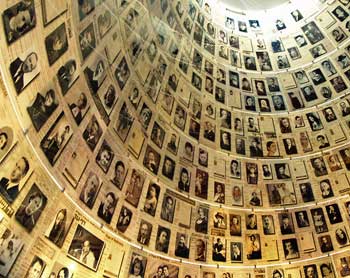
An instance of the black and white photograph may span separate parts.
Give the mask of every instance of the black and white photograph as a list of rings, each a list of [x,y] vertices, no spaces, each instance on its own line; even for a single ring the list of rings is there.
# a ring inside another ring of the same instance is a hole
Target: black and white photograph
[[[126,60],[124,56],[121,60],[114,73],[114,75],[119,86],[120,90],[123,90],[130,76],[130,70]]]
[[[66,237],[68,233],[73,220],[73,212],[68,209],[69,208],[64,208],[62,204],[61,206],[62,207],[57,210],[55,215],[45,232],[46,239],[47,238],[58,247],[62,247],[63,244]]]
[[[1,235],[2,243],[1,241],[0,248],[0,275],[7,278],[20,253],[24,245],[24,242],[20,235],[14,230],[7,228],[6,228]]]
[[[130,110],[125,102],[124,102],[120,108],[118,115],[118,118],[114,127],[115,130],[118,135],[123,142],[125,141],[129,133],[131,127],[133,123],[134,119]]]
[[[26,273],[24,277],[28,278],[35,277],[41,277],[41,276],[45,269],[46,265],[45,261],[39,257],[38,256],[34,256]]]
[[[159,166],[161,157],[159,153],[153,148],[149,145],[147,145],[147,146],[144,157],[143,164],[145,167],[153,173],[156,174],[158,173]]]
[[[56,62],[68,49],[68,40],[67,36],[65,23],[63,23],[45,38],[45,43],[48,60],[50,66]]]
[[[123,233],[127,230],[132,220],[133,213],[130,209],[123,205],[120,211],[116,226],[117,230]]]
[[[171,234],[171,230],[167,228],[162,226],[158,226],[158,229],[155,244],[155,250],[160,251],[158,252],[168,253],[169,245]]]
[[[100,203],[98,208],[97,215],[108,224],[110,224],[118,201],[118,198],[113,191],[109,191],[108,192],[102,195],[100,199],[101,199]]]
[[[125,200],[129,203],[135,207],[137,207],[139,202],[140,197],[142,192],[145,177],[139,170],[133,169],[130,178],[128,186],[125,194],[126,196]]]
[[[73,270],[68,267],[70,266],[65,266],[58,262],[55,262],[55,263],[51,269],[50,272],[50,278],[56,277],[63,278],[72,278],[74,273],[73,274]]]
[[[91,209],[94,205],[96,199],[100,188],[102,184],[102,181],[100,177],[95,173],[91,171],[90,171],[82,188],[80,193],[79,198],[87,207]]]
[[[20,1],[11,7],[4,11],[2,17],[3,17],[3,21],[6,37],[8,44],[10,44],[17,40],[31,30],[36,26],[37,20],[34,0],[28,0],[26,1]]]
[[[95,116],[93,115],[90,120],[85,129],[82,135],[82,136],[90,150],[93,151],[95,148],[101,137],[103,132],[101,127]]]
[[[72,59],[70,59],[63,65],[59,68],[57,72],[57,76],[58,82],[60,86],[62,94],[65,95],[72,86],[79,76],[77,70],[77,65],[76,60]]]
[[[29,232],[31,232],[37,223],[42,213],[46,206],[47,202],[47,198],[37,185],[34,183],[31,187],[29,191],[26,196],[22,202],[15,215],[16,220]]]
[[[85,68],[84,73],[87,82],[90,89],[93,94],[96,94],[101,86],[106,77],[106,67],[105,63],[101,58],[100,60],[96,60],[94,64]]]
[[[96,157],[96,162],[105,173],[107,173],[114,157],[114,153],[110,146],[107,142],[108,141],[104,140],[100,148]]]
[[[102,255],[105,245],[105,243],[91,232],[89,231],[79,224],[78,224],[68,250],[68,256],[73,259],[77,261],[83,265],[94,271],[97,271]]]
[[[63,112],[62,112],[50,128],[40,143],[41,148],[51,165],[53,166],[63,151],[65,147],[68,143],[73,134],[72,128],[68,120]]]
[[[133,251],[131,258],[129,270],[129,276],[127,277],[134,278],[144,278],[147,264],[147,258],[134,252]]]
[[[94,25],[95,24],[91,23],[85,29],[80,32],[79,37],[79,44],[82,57],[83,61],[84,60],[93,52],[96,47],[97,41],[95,36]],[[91,0],[83,0],[83,2],[93,1]]]
[[[39,75],[40,71],[40,67],[38,54],[29,48],[26,52],[22,54],[12,61],[9,68],[10,72],[16,92],[20,94],[26,86],[27,86]]]

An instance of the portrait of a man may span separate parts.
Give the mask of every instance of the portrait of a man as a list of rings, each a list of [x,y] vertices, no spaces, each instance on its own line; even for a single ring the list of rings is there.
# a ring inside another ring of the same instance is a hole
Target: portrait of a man
[[[117,198],[113,192],[109,192],[105,194],[105,195],[102,199],[99,206],[98,210],[97,215],[107,223],[110,224],[111,220],[113,216],[118,199]]]
[[[25,182],[28,177],[31,170],[29,160],[24,156],[17,159],[12,167],[9,173],[7,175],[9,176],[3,176],[0,180],[0,194],[8,203],[12,203],[17,197]]]
[[[68,252],[68,256],[78,261],[87,267],[95,271],[97,270],[99,262],[102,256],[103,251],[105,244],[104,242],[82,226],[78,224],[72,240],[69,247]]]
[[[22,90],[38,75],[40,71],[40,67],[38,63],[38,53],[30,51],[18,57],[13,61],[11,62],[10,67],[10,71],[11,75],[17,94],[21,93]]]

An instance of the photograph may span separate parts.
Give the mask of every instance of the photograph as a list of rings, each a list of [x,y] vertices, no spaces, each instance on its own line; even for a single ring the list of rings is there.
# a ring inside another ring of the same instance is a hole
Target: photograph
[[[176,205],[176,198],[167,193],[165,193],[163,197],[162,209],[161,210],[160,218],[171,223],[173,223],[174,216]]]
[[[53,277],[62,278],[72,278],[74,273],[73,274],[73,270],[71,270],[69,266],[65,266],[58,262],[55,262],[52,268],[49,273],[50,273],[50,277],[49,275],[48,278],[55,278]]]
[[[42,273],[43,273],[46,266],[46,263],[42,259],[35,255],[24,277],[26,278],[30,278],[35,277],[33,278],[40,277],[41,277]]]
[[[40,66],[38,60],[39,58],[37,53],[33,51],[29,48],[26,52],[22,54],[11,62],[9,68],[10,72],[14,85],[17,94],[20,94],[26,86],[30,84],[40,73]]]
[[[189,258],[189,251],[190,253],[189,244],[189,237],[187,234],[181,233],[178,232],[176,237],[175,248],[175,256],[187,259]]]
[[[106,77],[107,72],[106,67],[104,60],[100,59],[101,60],[96,60],[94,64],[90,66],[87,66],[84,70],[84,75],[88,85],[92,93],[93,94],[97,94],[98,91],[104,81]]]
[[[159,226],[158,227],[158,228],[155,245],[155,250],[165,253],[168,253],[170,238],[171,234],[171,230],[165,227]]]
[[[156,152],[154,148],[153,148],[149,145],[148,144],[145,152],[143,161],[143,165],[154,174],[157,175],[161,158],[160,154],[157,152]]]
[[[85,183],[82,188],[81,191],[79,198],[85,205],[91,209],[92,209],[101,186],[103,181],[101,179],[97,174],[91,171],[90,170],[89,174],[86,179]]]
[[[116,197],[115,193],[110,191],[102,195],[100,204],[98,208],[97,214],[99,218],[103,219],[107,224],[110,224],[118,201],[118,197]]]
[[[226,244],[226,240],[225,238],[217,237],[213,237],[212,240],[213,240],[212,245],[212,260],[215,261],[222,262],[226,262],[226,251],[227,247]]]
[[[96,158],[96,162],[100,167],[103,171],[105,173],[107,173],[113,160],[114,156],[114,152],[106,140],[103,140],[102,144],[97,154]]]
[[[6,161],[6,169],[2,169],[0,176],[0,195],[11,205],[17,197],[31,175],[33,171],[30,160],[26,156],[22,156],[19,152],[8,158],[12,161]]]
[[[88,102],[87,97],[85,93],[82,92],[76,96],[74,96],[74,100],[73,100],[69,103],[69,107],[73,117],[77,125],[79,126],[81,122],[82,122],[90,107],[90,105]]]
[[[118,135],[123,142],[125,142],[129,132],[134,120],[134,117],[133,117],[131,112],[126,103],[124,102],[120,109],[119,113],[118,114],[118,118],[114,127],[115,130]]]
[[[68,38],[67,36],[65,23],[63,23],[45,38],[45,43],[46,49],[49,65],[50,66],[56,62],[68,49]]]
[[[91,151],[93,151],[95,148],[99,140],[102,135],[103,131],[100,125],[95,116],[96,115],[93,115],[90,120],[85,129],[82,135],[83,138],[87,144]]]
[[[73,259],[96,272],[105,246],[104,242],[82,226],[78,224],[72,240],[69,247],[68,252],[68,256]]]
[[[63,95],[64,96],[73,85],[76,80],[78,79],[79,75],[77,71],[77,65],[76,60],[72,59],[70,59],[63,65],[59,68],[56,75],[57,77],[60,88]]]
[[[144,278],[145,274],[146,267],[147,263],[147,258],[134,252],[133,252],[131,256],[131,258],[129,270],[129,278]]]
[[[81,53],[83,60],[84,60],[93,52],[96,47],[97,42],[96,40],[93,22],[92,23],[88,25],[85,29],[80,32],[79,37],[79,44]],[[87,2],[93,0],[82,0],[82,2]]]
[[[26,196],[22,202],[15,215],[16,220],[29,232],[34,228],[47,204],[47,198],[42,192],[36,184],[34,183],[30,189]]]
[[[67,234],[68,234],[71,225],[73,220],[73,212],[66,208],[62,208],[58,209],[54,217],[48,227],[45,233],[45,237],[47,238],[58,247],[62,247],[63,244]]]
[[[117,158],[114,168],[114,172],[111,181],[120,191],[122,189],[125,179],[125,178],[127,175],[128,170],[126,167],[125,163],[121,160],[118,160]]]
[[[48,119],[53,113],[58,106],[58,102],[56,94],[54,90],[52,89],[47,90],[44,95],[39,92],[37,94],[31,105],[27,107],[27,111],[36,130],[37,131],[39,131],[44,124],[45,124]]]
[[[126,57],[123,57],[116,69],[114,73],[114,75],[116,79],[120,89],[122,91],[126,84],[130,76],[130,72],[129,67],[125,58]]]
[[[6,228],[3,232],[1,236],[0,253],[0,275],[3,277],[8,277],[12,267],[14,264],[24,245],[23,239],[17,234],[17,232],[12,230],[8,228]]]
[[[300,257],[299,250],[296,238],[292,238],[288,239],[283,239],[282,241],[283,249],[286,260],[295,259],[299,258]]]
[[[3,13],[3,21],[6,37],[8,44],[12,43],[34,28],[36,26],[37,20],[34,0],[28,0],[26,1],[19,1],[14,5],[7,9]]]
[[[247,244],[246,245],[246,250],[247,258],[248,260],[261,259],[262,257],[261,247],[260,240],[260,235],[258,234],[249,234],[251,235],[246,235],[246,240]]]
[[[160,186],[154,183],[150,183],[146,196],[146,199],[144,205],[144,211],[152,216],[155,216],[156,210],[157,208],[160,191]]]
[[[208,229],[208,219],[209,209],[206,207],[200,206],[199,208],[198,206],[197,215],[195,221],[195,231],[197,232],[206,234]]]
[[[126,231],[130,224],[132,219],[133,213],[130,209],[124,206],[122,206],[118,219],[116,226],[116,227],[119,231],[123,233]]]
[[[144,220],[141,220],[138,234],[137,239],[138,242],[144,245],[148,246],[149,244],[152,232],[152,224]]]
[[[0,128],[0,162],[7,157],[7,156],[13,149],[17,144],[17,140],[16,135],[12,127],[8,126],[3,126],[1,127]],[[1,187],[1,181],[0,183],[0,189]]]
[[[130,178],[128,186],[125,193],[126,197],[125,200],[135,207],[137,207],[139,202],[140,197],[142,192],[145,177],[139,170],[133,169]]]

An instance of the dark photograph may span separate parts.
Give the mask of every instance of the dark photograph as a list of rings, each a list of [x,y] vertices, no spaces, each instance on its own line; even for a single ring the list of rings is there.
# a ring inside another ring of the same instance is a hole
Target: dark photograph
[[[50,66],[56,62],[68,49],[68,39],[67,37],[65,23],[63,23],[58,27],[50,34],[45,38],[45,43],[49,64]]]
[[[39,219],[41,214],[45,208],[47,202],[47,198],[42,192],[36,184],[34,183],[31,188],[22,202],[15,215],[16,220],[29,232],[34,228]]]
[[[68,143],[73,134],[73,131],[68,120],[63,112],[62,112],[50,128],[40,143],[40,146],[51,165],[53,166],[63,151],[65,147]]]
[[[35,5],[34,0],[28,0],[24,1],[20,1],[14,5],[3,12],[3,22],[7,41],[10,45],[12,43],[34,28],[36,25],[37,20],[36,16]]]

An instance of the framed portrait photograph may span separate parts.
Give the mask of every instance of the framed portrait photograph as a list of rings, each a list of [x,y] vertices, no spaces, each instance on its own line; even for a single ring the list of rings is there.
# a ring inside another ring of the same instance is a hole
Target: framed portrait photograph
[[[102,180],[98,176],[97,174],[91,171],[90,171],[85,183],[82,188],[80,193],[79,198],[85,205],[91,209],[93,209],[92,208],[94,204],[100,188],[102,184]]]
[[[14,264],[24,245],[24,243],[21,237],[14,231],[8,228],[6,228],[3,232],[1,236],[0,253],[0,275],[3,277],[8,277],[9,272],[10,274],[11,269]]]
[[[14,5],[10,7],[3,12],[3,21],[7,42],[9,45],[15,41],[31,30],[36,26],[37,20],[34,0],[29,0],[27,1],[19,1]]]
[[[125,142],[129,132],[134,120],[134,118],[131,113],[126,103],[124,102],[122,105],[118,114],[118,118],[114,127],[114,129],[118,135],[120,139],[124,142]]]
[[[85,117],[90,107],[90,104],[86,95],[83,91],[79,94],[70,94],[67,100],[69,107],[69,108],[76,123],[78,127]]]
[[[129,182],[129,184],[125,194],[126,196],[125,200],[135,207],[137,207],[139,202],[140,197],[142,192],[145,177],[139,170],[133,169],[131,175]]]
[[[78,78],[79,74],[77,70],[77,65],[76,60],[72,59],[70,59],[63,65],[59,68],[56,75],[58,80],[59,85],[61,89],[62,95],[64,96],[73,85]]]
[[[65,23],[63,23],[45,38],[45,43],[48,60],[50,66],[56,62],[68,49],[68,38],[67,36]]]
[[[47,198],[42,192],[36,184],[34,183],[30,189],[26,196],[22,202],[15,215],[16,220],[29,232],[34,228],[42,213],[46,206]]]
[[[145,276],[146,267],[147,263],[147,257],[141,255],[134,252],[133,251],[131,258],[129,270],[129,277],[132,278],[136,278],[136,277],[140,278],[144,278]]]
[[[120,232],[124,233],[128,228],[130,224],[132,219],[133,213],[130,209],[125,206],[122,206],[117,222],[116,227]]]
[[[113,17],[114,19],[114,17],[108,7],[106,7],[100,15],[98,16],[97,21],[97,29],[99,33],[99,35],[101,39],[104,38],[104,37],[112,27],[114,22]],[[105,5],[107,6],[109,5]]]
[[[109,187],[105,194],[101,194],[100,198],[100,202],[97,213],[97,216],[103,220],[108,224],[110,224],[118,201],[118,197],[116,197],[115,193],[111,191],[113,189]]]
[[[100,148],[96,157],[96,162],[100,167],[103,171],[105,173],[107,173],[113,160],[114,156],[114,152],[106,140],[103,140],[102,144]]]
[[[38,61],[39,58],[37,52],[32,50],[34,49],[28,48],[26,52],[21,54],[15,59],[11,62],[9,68],[10,72],[14,85],[17,94],[20,94],[24,89],[27,86],[39,75],[40,71],[40,65]]]
[[[120,190],[122,189],[125,179],[126,175],[127,177],[128,170],[127,165],[123,161],[118,158],[117,158],[115,163],[114,166],[114,170],[112,175],[111,182]]]
[[[84,60],[93,52],[96,47],[96,39],[93,22],[90,23],[85,29],[80,32],[79,37],[79,44],[82,57],[83,61]],[[89,1],[93,1],[91,0],[86,0]]]
[[[104,59],[100,59],[98,60],[97,60],[92,64],[84,69],[84,74],[87,82],[90,89],[93,94],[97,94],[98,90],[99,89],[106,78],[107,71],[106,70],[106,65],[104,61]]]
[[[70,124],[70,122],[65,115],[63,111],[50,128],[40,143],[40,146],[46,157],[52,166],[53,166],[58,159],[71,138],[73,134],[73,130]]]
[[[68,234],[71,225],[74,217],[73,211],[62,205],[61,205],[59,209],[57,211],[54,217],[45,232],[45,237],[47,238],[58,247],[62,247],[63,244],[67,234]]]
[[[44,260],[37,256],[34,256],[34,257],[24,277],[41,277],[41,276],[43,273],[46,266],[46,264]]]
[[[125,57],[123,57],[117,67],[114,73],[114,75],[121,91],[123,90],[130,76],[130,70],[126,60]]]
[[[72,240],[69,247],[68,252],[68,256],[74,260],[91,269],[96,272],[105,246],[104,242],[82,226],[78,224]]]
[[[19,149],[11,156],[11,161],[6,160],[6,167],[4,167],[0,173],[0,194],[5,201],[11,204],[15,200],[33,172],[31,162],[27,156],[23,156]]]
[[[61,263],[57,262],[55,262],[52,268],[49,273],[50,273],[48,277],[52,277],[67,278],[72,278],[74,273],[73,272],[70,267],[62,265]]]
[[[92,152],[94,150],[99,140],[102,135],[103,131],[100,124],[99,123],[96,118],[95,115],[93,115],[90,120],[90,121],[84,131],[82,136],[85,141]]]
[[[147,145],[143,161],[143,165],[149,170],[156,175],[158,172],[161,157],[160,155],[156,150],[149,145]]]
[[[35,98],[32,102],[30,106],[27,107],[27,111],[31,119],[33,125],[37,133],[46,122],[56,109],[58,106],[58,100],[56,94],[56,93],[53,89],[49,89],[43,94],[39,92],[37,94]]]
[[[17,144],[17,138],[15,134],[13,129],[9,126],[4,126],[0,127],[0,164]],[[1,181],[0,183],[1,185]]]

